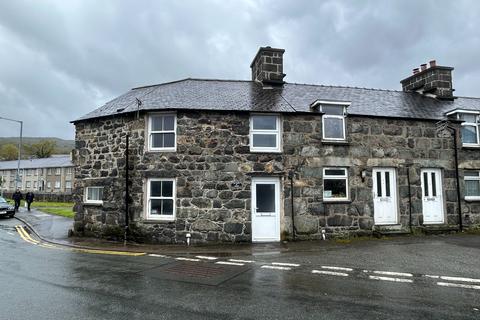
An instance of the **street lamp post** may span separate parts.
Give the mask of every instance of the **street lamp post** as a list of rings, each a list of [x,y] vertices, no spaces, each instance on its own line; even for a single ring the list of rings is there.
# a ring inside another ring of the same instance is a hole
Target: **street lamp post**
[[[22,147],[22,143],[23,125],[23,121],[13,119],[2,117],[0,115],[0,119],[3,120],[5,120],[15,122],[20,124],[20,136],[18,152],[18,161],[17,168],[16,185],[17,189],[20,181],[20,163],[22,152],[21,154]]]

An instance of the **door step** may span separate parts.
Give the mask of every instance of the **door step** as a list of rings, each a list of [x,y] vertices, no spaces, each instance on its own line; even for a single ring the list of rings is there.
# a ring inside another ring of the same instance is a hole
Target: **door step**
[[[410,233],[409,231],[401,230],[387,230],[383,229],[385,230],[374,230],[373,232],[373,236],[378,237],[378,238],[386,236],[388,237],[403,236],[410,235]]]
[[[454,225],[423,225],[421,228],[424,233],[427,234],[436,234],[455,233],[459,231],[459,230],[458,226]]]

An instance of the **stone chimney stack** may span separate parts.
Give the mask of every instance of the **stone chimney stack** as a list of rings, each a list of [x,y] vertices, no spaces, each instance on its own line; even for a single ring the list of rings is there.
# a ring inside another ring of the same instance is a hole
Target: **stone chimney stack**
[[[422,64],[420,68],[413,69],[413,75],[412,75],[401,81],[403,91],[408,92],[417,92],[440,99],[445,99],[449,100],[454,99],[453,92],[454,92],[452,78],[453,67],[439,66],[437,65],[435,60],[431,60],[427,68],[427,64]]]
[[[283,85],[284,83],[283,78],[286,76],[283,72],[283,53],[286,51],[283,49],[273,48],[266,46],[268,47],[260,47],[257,53],[250,66],[252,73],[252,81],[257,81],[265,85]]]

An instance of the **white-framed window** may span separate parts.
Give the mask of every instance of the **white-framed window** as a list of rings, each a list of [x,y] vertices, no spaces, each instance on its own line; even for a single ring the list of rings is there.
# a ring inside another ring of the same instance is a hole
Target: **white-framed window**
[[[65,167],[65,172],[67,175],[71,175],[72,173],[72,168],[71,167],[67,167],[66,169]]]
[[[462,126],[461,130],[461,134],[462,144],[465,146],[479,146],[480,144],[479,128],[480,124],[480,117],[478,114],[464,113],[459,113],[459,119],[465,121],[460,125]]]
[[[469,170],[464,172],[465,190],[465,200],[480,200],[480,171],[478,170]]]
[[[176,204],[175,203],[176,196],[175,195],[175,179],[149,179],[147,182],[147,201],[146,220],[167,220],[171,221],[175,219]]]
[[[263,114],[252,114],[250,117],[250,151],[257,152],[281,152],[281,124],[279,115]]]
[[[37,189],[37,181],[34,181],[33,184],[33,188],[36,189]]]
[[[60,189],[61,185],[61,182],[59,181],[55,181],[55,189]]]
[[[51,183],[49,180],[47,183],[47,188],[50,189],[51,189]]]
[[[26,188],[30,188],[31,186],[31,182],[30,181],[26,181]]]
[[[330,201],[342,201],[349,200],[348,174],[348,168],[333,167],[328,168],[323,168],[323,199],[325,202]]]
[[[102,204],[103,202],[103,195],[104,187],[92,186],[90,187],[86,187],[85,190],[85,203],[89,203]]]
[[[70,181],[65,181],[65,188],[67,189],[71,189],[72,187],[72,182]]]
[[[61,175],[61,168],[55,168],[55,175]]]
[[[322,103],[320,106],[322,114],[322,140],[341,141],[346,141],[346,106],[338,104],[332,104]]]
[[[27,176],[31,176],[33,173],[33,169],[27,169]]]
[[[52,169],[53,170],[52,168],[48,168],[47,171],[47,175],[52,175],[52,171],[53,173]]]
[[[176,114],[150,114],[148,122],[148,141],[149,150],[154,151],[176,151]]]

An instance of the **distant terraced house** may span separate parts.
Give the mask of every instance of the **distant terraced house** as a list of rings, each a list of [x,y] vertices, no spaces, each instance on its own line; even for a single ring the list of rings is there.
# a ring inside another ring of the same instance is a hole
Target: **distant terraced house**
[[[157,243],[184,243],[189,236],[194,243],[215,242],[263,242],[296,239],[320,239],[323,233],[337,235],[406,232],[416,229],[456,229],[480,225],[480,141],[479,134],[480,98],[454,97],[451,67],[440,66],[434,61],[423,65],[402,81],[402,91],[288,83],[284,82],[283,50],[262,46],[251,64],[252,77],[250,81],[201,79],[187,79],[133,89],[92,112],[74,121],[76,134],[75,234],[121,237],[127,221],[126,208],[128,204],[130,237],[134,240]],[[126,159],[127,135],[129,139],[129,157]]]
[[[71,194],[74,182],[73,165],[72,160],[70,155],[55,155],[49,158],[22,160],[20,162],[20,181],[17,180],[18,161],[0,161],[0,175],[2,178],[2,184],[0,188],[3,192],[10,193],[14,192],[17,188],[24,192],[31,191],[39,193],[53,193],[57,194],[62,193]]]

